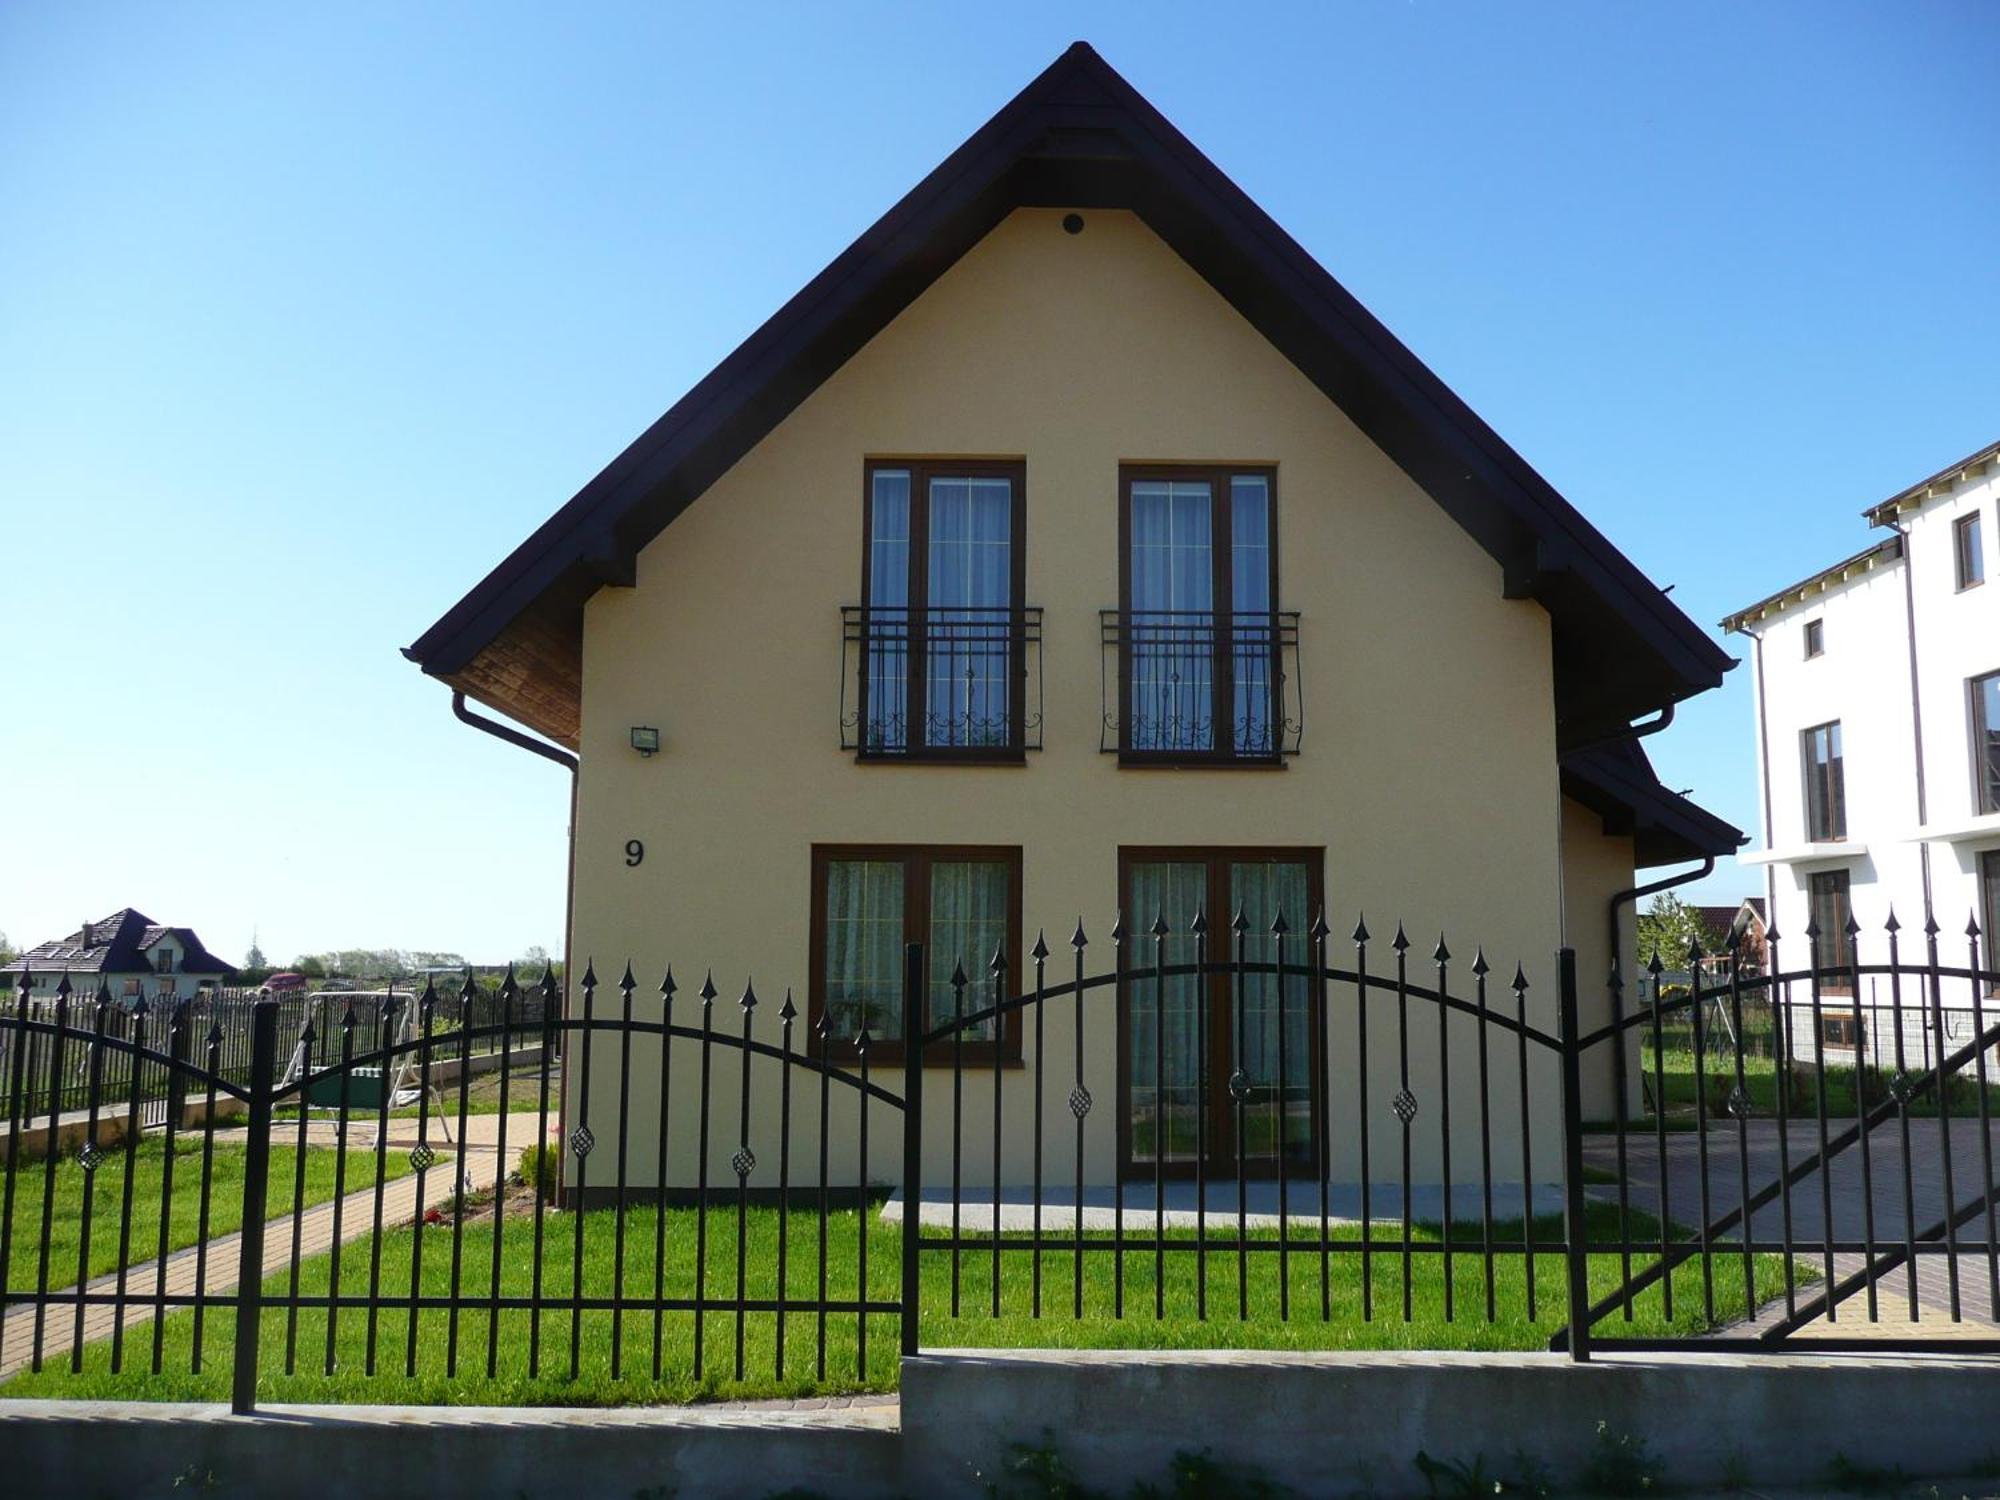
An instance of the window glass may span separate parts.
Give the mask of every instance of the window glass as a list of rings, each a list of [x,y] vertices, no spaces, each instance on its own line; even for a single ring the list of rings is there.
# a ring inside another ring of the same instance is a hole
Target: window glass
[[[1158,980],[1142,976],[1155,965],[1157,955],[1153,939],[1148,938],[1135,949],[1128,966],[1141,975],[1129,985],[1130,1138],[1132,1160],[1150,1162],[1164,1133],[1166,1160],[1194,1162],[1200,1138],[1196,1116],[1202,1101],[1199,1070],[1204,983],[1191,973]],[[1199,862],[1147,862],[1133,865],[1130,878],[1132,907],[1138,926],[1149,929],[1156,917],[1163,917],[1169,930],[1163,942],[1165,966],[1193,964],[1197,945],[1190,926],[1206,902],[1207,865]],[[1165,1045],[1164,1070],[1157,1065],[1162,1037]],[[1164,1033],[1158,1019],[1164,1011]]]
[[[1805,764],[1807,831],[1808,839],[1815,842],[1840,840],[1846,837],[1844,778],[1840,723],[1836,721],[1804,731],[1802,737]]]
[[[1983,932],[1981,950],[1981,966],[1984,971],[2000,974],[2000,957],[1996,957],[1995,943],[2000,943],[2000,849],[1982,852],[1980,863]]]
[[[1298,963],[1306,956],[1299,935],[1310,922],[1307,866],[1295,861],[1233,862],[1230,873],[1231,905],[1242,913],[1255,937],[1249,956],[1277,962],[1277,937],[1270,932],[1273,921],[1283,912],[1288,928],[1285,962]],[[1286,1147],[1292,1154],[1309,1147],[1312,1137],[1310,1076],[1309,981],[1305,974],[1286,975],[1284,996],[1283,1125]],[[1280,1014],[1278,981],[1275,974],[1242,976],[1238,1000],[1242,1013],[1237,1029],[1244,1051],[1239,1063],[1251,1086],[1253,1100],[1274,1100],[1280,1083]],[[1245,1121],[1262,1133],[1248,1142],[1252,1156],[1270,1155],[1272,1122],[1268,1108],[1250,1111]]]
[[[825,1004],[831,1036],[849,1041],[859,1033],[864,1015],[873,1038],[902,1036],[901,975],[904,934],[904,870],[901,862],[882,860],[834,860],[827,863],[825,903]]]
[[[925,744],[932,746],[968,747],[1005,745],[1010,739],[1009,708],[1011,632],[1006,612],[1012,601],[1012,483],[1004,477],[938,477],[929,481],[928,614],[924,636],[927,683]]]
[[[1129,680],[1126,732],[1132,749],[1205,752],[1214,746],[1215,711],[1213,491],[1206,481],[1135,481],[1131,486]]]
[[[2000,812],[2000,672],[1975,679],[1971,682],[1973,737],[1973,755],[1979,811],[1983,813]]]
[[[1960,589],[1969,588],[1984,581],[1983,524],[1981,513],[1976,511],[1957,520],[1954,525],[1957,584]]]
[[[1805,656],[1809,658],[1822,654],[1824,647],[1823,620],[1806,621],[1804,628]]]
[[[1852,976],[1838,971],[1849,968],[1854,962],[1853,940],[1847,929],[1851,913],[1849,873],[1844,871],[1814,873],[1809,880],[1811,919],[1817,930],[1818,965],[1823,977],[1820,988],[1827,993],[1852,993]]]
[[[910,474],[907,470],[881,469],[874,472],[871,488],[870,520],[867,642],[864,691],[867,707],[862,744],[874,750],[905,745],[908,721],[909,618]]]
[[[1010,869],[1004,862],[935,860],[930,866],[930,922],[928,946],[930,1021],[934,1026],[953,1018],[959,995],[951,981],[954,970],[961,962],[968,981],[962,1004],[967,1015],[994,1003],[991,961],[995,953],[1007,946],[1010,893]],[[990,1020],[964,1031],[967,1040],[992,1038],[994,1029]],[[1006,986],[1013,989],[1011,971]]]
[[[934,1027],[952,1019],[957,995],[950,978],[961,961],[965,971],[964,1014],[971,1015],[996,1003],[991,959],[1004,950],[1008,960],[1001,1000],[1018,992],[1018,853],[916,847],[893,849],[829,850],[815,857],[817,876],[815,945],[822,956],[816,1001],[827,1019],[829,1039],[851,1044],[865,1018],[874,1048],[900,1048],[904,1039],[903,964],[907,944],[925,944],[927,1024]],[[997,1029],[990,1019],[965,1030],[966,1043],[991,1043]]]

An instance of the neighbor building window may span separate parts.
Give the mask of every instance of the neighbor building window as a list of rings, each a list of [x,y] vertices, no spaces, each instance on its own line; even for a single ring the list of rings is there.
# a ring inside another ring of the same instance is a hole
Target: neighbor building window
[[[1850,876],[1846,870],[1816,873],[1809,877],[1810,916],[1817,933],[1816,944],[1817,967],[1823,975],[1821,988],[1824,993],[1851,994],[1853,989],[1852,967],[1855,961],[1853,938],[1847,929],[1851,915]]]
[[[1823,620],[1815,619],[1804,623],[1804,656],[1809,659],[1820,656],[1824,649],[1824,639]]]
[[[1974,765],[1977,807],[1981,814],[2000,812],[2000,671],[1974,679],[1970,683]]]
[[[1860,1017],[1850,1012],[1823,1013],[1821,1020],[1821,1036],[1824,1045],[1831,1048],[1858,1049],[1862,1033]]]
[[[1990,850],[1981,854],[1979,864],[1983,936],[1981,952],[1981,966],[1984,971],[2000,974],[2000,957],[1996,957],[1994,944],[2000,941],[2000,850]],[[1996,981],[1989,989],[2000,990],[2000,981]]]
[[[860,747],[863,754],[1004,755],[1021,750],[1023,669],[1024,467],[1021,463],[880,462],[866,464],[863,644]]]
[[[870,1057],[900,1058],[904,1031],[903,968],[906,944],[925,944],[927,1029],[950,1021],[961,998],[951,979],[961,963],[968,981],[961,1000],[967,1015],[994,1004],[993,955],[1006,955],[1005,992],[1019,991],[1020,852],[1012,847],[926,847],[922,846],[817,846],[813,853],[812,974],[811,1014],[815,1025],[825,1016],[828,1050],[850,1054],[864,1023],[870,1036]],[[965,1030],[966,1055],[990,1057],[996,1029],[990,1020]],[[1018,1056],[1018,1027],[1009,1016],[999,1030],[1004,1056]],[[950,1048],[939,1046],[936,1061],[945,1063]]]
[[[1275,514],[1275,473],[1268,469],[1175,467],[1122,469],[1124,552],[1121,574],[1121,750],[1128,755],[1188,759],[1276,759],[1283,747]]]
[[[1984,581],[1983,530],[1981,512],[1975,511],[1958,519],[1954,524],[1954,545],[1957,587],[1962,590],[1978,585]]]
[[[1808,839],[1813,842],[1838,841],[1847,837],[1841,727],[1839,720],[1805,730],[1802,735]]]

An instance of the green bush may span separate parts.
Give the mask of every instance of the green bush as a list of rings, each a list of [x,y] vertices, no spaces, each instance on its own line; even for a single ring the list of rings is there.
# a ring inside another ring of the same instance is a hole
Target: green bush
[[[519,1157],[516,1173],[521,1182],[536,1187],[546,1201],[555,1202],[558,1189],[559,1155],[551,1145],[544,1143],[525,1147]]]

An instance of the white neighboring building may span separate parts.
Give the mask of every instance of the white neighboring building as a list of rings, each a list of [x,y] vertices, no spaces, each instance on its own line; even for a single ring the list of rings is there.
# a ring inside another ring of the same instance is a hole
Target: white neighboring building
[[[1964,966],[1969,916],[1979,921],[1982,969],[1999,969],[1986,937],[2000,926],[2000,442],[1867,509],[1865,518],[1884,533],[1876,545],[1727,617],[1722,625],[1752,638],[1764,847],[1738,857],[1766,870],[1768,901],[1784,971],[1808,968],[1807,921],[1817,917],[1823,965],[1853,962],[1844,931],[1850,914],[1860,925],[1861,962],[1886,961],[1885,921],[1895,911],[1905,960],[1923,961],[1925,913],[1935,913],[1941,962]],[[1851,1062],[1859,1045],[1884,1066],[1897,1065],[1895,1016],[1885,977],[1824,982],[1821,1033],[1829,1061]],[[1932,1057],[1937,1037],[1905,993],[1902,1064],[1921,1067]],[[1944,995],[1946,1052],[1973,1036],[1969,985]],[[1809,1021],[1795,1021],[1793,1051],[1809,1057],[1814,1045]],[[1998,1002],[1985,1011],[1988,1026],[2000,1019]]]

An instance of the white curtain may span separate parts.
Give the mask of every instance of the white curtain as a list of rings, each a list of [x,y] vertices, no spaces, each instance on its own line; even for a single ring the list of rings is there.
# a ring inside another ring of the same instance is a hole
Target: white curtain
[[[1131,485],[1130,549],[1130,700],[1127,705],[1128,744],[1139,750],[1205,750],[1214,746],[1212,653],[1213,569],[1212,494],[1207,482],[1143,481]]]
[[[901,956],[904,939],[904,869],[899,861],[831,861],[827,867],[825,938],[825,999],[831,1036],[847,1040],[857,1036],[864,1016],[874,1038],[900,1041],[902,1033]]]
[[[1010,637],[1006,612],[1012,604],[1012,483],[1004,477],[933,478],[929,484],[928,599],[931,612],[927,656],[927,743],[940,746],[1004,744],[1009,739]]]
[[[1295,861],[1233,862],[1230,875],[1231,907],[1241,911],[1247,922],[1245,956],[1250,962],[1278,962],[1278,938],[1269,930],[1280,911],[1287,921],[1283,962],[1304,968],[1310,957],[1304,934],[1315,915],[1308,909],[1307,866]],[[1279,1086],[1279,989],[1276,974],[1243,976],[1238,991],[1244,1052],[1239,1062],[1253,1090],[1245,1113],[1249,1155],[1272,1155],[1271,1103]],[[1286,975],[1284,991],[1285,1064],[1282,1118],[1287,1149],[1295,1152],[1310,1147],[1310,980],[1302,973]]]
[[[994,1003],[994,988],[990,962],[1008,942],[1009,868],[1003,861],[934,861],[930,875],[930,929],[928,937],[929,997],[931,1024],[940,1024],[954,1016],[957,997],[950,977],[960,963],[969,982],[963,998],[964,1013],[970,1014]],[[965,1030],[966,1041],[993,1037],[994,1029],[990,1022]],[[1008,989],[1013,989],[1015,955],[1009,952]]]
[[[870,514],[868,605],[884,613],[870,617],[866,658],[867,704],[864,744],[877,750],[906,747],[908,728],[908,616],[911,476],[908,470],[877,470],[872,479]]]
[[[1196,975],[1171,976],[1160,982],[1142,975],[1156,963],[1155,938],[1136,938],[1125,966],[1143,973],[1129,984],[1131,1137],[1133,1160],[1152,1161],[1156,1142],[1164,1138],[1166,1161],[1195,1161],[1198,1137],[1196,1119],[1204,1094],[1200,1053],[1199,1009],[1205,1002],[1205,983]],[[1162,943],[1166,967],[1194,963],[1197,942],[1188,928],[1205,903],[1207,866],[1197,862],[1135,864],[1131,872],[1132,908],[1126,925],[1143,933],[1162,915],[1170,931]],[[1164,1039],[1164,1099],[1156,1098],[1156,1045]],[[1164,1001],[1165,1028],[1160,1027],[1156,991]],[[1218,1039],[1209,1038],[1212,1057]]]

